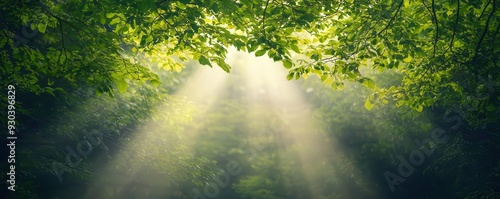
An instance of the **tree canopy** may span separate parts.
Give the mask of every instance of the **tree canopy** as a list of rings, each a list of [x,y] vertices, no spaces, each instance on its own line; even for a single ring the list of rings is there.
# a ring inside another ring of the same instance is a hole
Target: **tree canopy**
[[[269,0],[213,1],[193,0],[171,1],[40,1],[4,1],[1,6],[6,17],[2,19],[3,66],[13,66],[4,68],[1,74],[10,74],[3,79],[3,84],[15,81],[29,91],[52,93],[65,90],[59,86],[82,81],[95,86],[98,92],[112,92],[113,85],[124,91],[130,80],[148,81],[158,85],[158,77],[149,70],[149,65],[154,64],[168,70],[179,71],[183,68],[182,62],[188,59],[198,60],[200,64],[211,66],[216,65],[229,72],[232,67],[225,62],[227,49],[231,47],[261,56],[266,54],[289,70],[288,79],[296,79],[314,74],[333,88],[342,88],[344,81],[358,82],[373,89],[374,93],[367,101],[367,109],[392,97],[398,106],[407,105],[418,111],[438,103],[449,106],[457,104],[487,107],[489,112],[494,112],[499,99],[476,98],[471,100],[466,97],[488,92],[488,87],[497,85],[486,85],[482,82],[497,82],[498,74],[495,69],[500,58],[497,38],[500,25],[497,0],[465,1],[453,0],[445,2],[404,0],[376,2],[372,1],[305,1]],[[388,69],[399,70],[404,76],[401,82],[393,87],[383,87],[361,73],[363,66],[382,71]]]

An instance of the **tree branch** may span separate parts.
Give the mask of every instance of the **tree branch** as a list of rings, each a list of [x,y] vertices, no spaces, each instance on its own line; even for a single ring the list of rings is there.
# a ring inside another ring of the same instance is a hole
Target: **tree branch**
[[[455,22],[455,23],[453,31],[452,36],[449,47],[452,53],[453,53],[453,45],[454,39],[456,32],[456,31],[458,24],[459,19],[460,5],[460,0],[458,0],[456,17]]]
[[[64,61],[61,65],[60,67],[61,69],[61,73],[63,70],[63,66],[66,65],[67,59],[66,48],[64,42],[64,35],[63,31],[62,22],[59,20],[58,19],[59,25],[61,36],[61,42],[62,48],[59,54],[57,62],[59,63],[57,64],[59,64],[61,56],[63,53],[64,51],[65,57],[66,57]]]
[[[494,0],[493,3],[493,8],[486,22],[485,28],[476,47],[475,52],[474,58],[475,57],[479,56],[478,55],[481,44],[484,39],[485,36],[488,31],[489,27],[489,23],[491,19],[491,18],[496,10],[496,0]]]
[[[485,6],[480,15],[478,19],[481,19],[486,9],[489,5],[491,2],[491,0],[489,0],[487,4]]]
[[[437,16],[435,10],[435,0],[432,0],[432,4],[431,7],[434,21],[436,29],[436,32],[434,40],[434,55],[435,57],[437,47],[437,43],[439,34],[439,28]]]
[[[401,0],[401,1],[398,6],[396,12],[391,18],[389,22],[384,28],[385,29],[383,29],[376,34],[378,35],[386,30],[392,23],[398,14],[403,4],[404,0]]]
[[[265,38],[266,38],[265,23],[266,15],[266,11],[269,4],[270,0],[267,0],[266,3],[266,4],[264,8],[263,14],[262,25],[262,29],[264,37]]]

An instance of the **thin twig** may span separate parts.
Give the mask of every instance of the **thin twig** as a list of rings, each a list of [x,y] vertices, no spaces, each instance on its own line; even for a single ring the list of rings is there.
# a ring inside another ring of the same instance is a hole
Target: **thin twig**
[[[383,29],[376,34],[378,35],[386,30],[392,23],[398,14],[403,4],[404,0],[402,0],[399,4],[397,8],[396,12],[391,18],[389,22],[384,28],[385,29]]]
[[[59,64],[61,56],[63,53],[64,52],[66,58],[65,59],[60,68],[61,68],[61,71],[63,71],[63,66],[66,65],[67,58],[66,49],[64,41],[64,35],[62,26],[62,22],[58,20],[60,29],[61,37],[61,41],[62,49],[58,57],[58,62],[57,60],[58,64]]]
[[[489,0],[482,11],[478,19],[481,19],[486,9],[489,5],[491,2],[491,0]]]
[[[437,15],[435,11],[435,0],[432,0],[432,4],[431,7],[434,21],[436,29],[436,32],[434,40],[434,57],[436,53],[438,39],[439,33],[439,27],[438,22]]]
[[[457,11],[456,16],[455,23],[453,31],[452,36],[449,47],[450,47],[451,52],[453,53],[453,45],[454,39],[456,32],[457,27],[458,25],[460,9],[460,0],[457,3]]]
[[[494,0],[493,3],[493,8],[486,22],[485,28],[476,47],[475,52],[474,58],[478,57],[479,49],[483,40],[485,36],[488,31],[489,27],[489,23],[491,19],[491,18],[496,10],[496,0]]]
[[[266,32],[264,27],[265,27],[266,11],[269,4],[270,0],[267,0],[266,3],[266,4],[264,8],[263,14],[262,25],[262,29],[264,38],[266,38]]]

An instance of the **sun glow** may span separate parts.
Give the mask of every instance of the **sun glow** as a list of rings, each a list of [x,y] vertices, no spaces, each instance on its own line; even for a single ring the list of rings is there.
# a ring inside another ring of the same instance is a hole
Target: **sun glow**
[[[190,113],[202,118],[209,112],[218,110],[210,109],[226,94],[231,92],[228,88],[230,78],[239,83],[237,87],[242,91],[242,95],[237,98],[238,103],[247,108],[246,127],[251,133],[246,135],[249,143],[258,144],[264,142],[272,142],[285,148],[278,155],[281,162],[295,162],[297,172],[304,176],[307,194],[313,199],[325,194],[325,184],[334,174],[321,173],[317,171],[331,171],[345,163],[345,156],[337,146],[336,141],[328,138],[325,134],[325,130],[319,118],[315,117],[312,106],[307,102],[304,96],[306,92],[294,81],[286,81],[287,72],[279,63],[263,57],[256,58],[252,55],[239,52],[232,48],[228,54],[228,63],[234,67],[230,75],[217,67],[211,68],[204,66],[199,66],[182,86],[173,94],[174,98],[194,102],[197,111]],[[199,129],[188,132],[183,132],[177,137],[170,137],[163,130],[175,128],[171,125],[164,126],[168,121],[152,121],[146,122],[137,132],[119,153],[114,160],[106,166],[110,168],[124,168],[118,172],[126,173],[125,177],[113,180],[115,185],[111,191],[112,195],[119,196],[134,189],[133,184],[143,184],[146,176],[148,187],[152,192],[160,190],[165,191],[170,183],[175,183],[175,179],[166,180],[158,180],[143,171],[151,169],[161,171],[160,167],[168,167],[173,172],[182,165],[177,163],[176,157],[166,157],[172,150],[181,153],[191,153],[194,146],[193,138],[200,135]],[[109,185],[109,179],[116,175],[106,173],[111,169],[105,169],[89,189],[85,198],[102,198],[102,190],[99,186],[103,184]],[[268,121],[282,123],[281,127],[276,131],[263,137],[260,133],[270,128],[260,125]],[[182,111],[171,104],[166,104],[156,108],[162,113],[182,114]],[[176,142],[181,142],[188,148],[176,148]],[[267,110],[267,114],[263,115],[255,110]],[[288,165],[279,165],[279,169],[283,170]],[[331,160],[341,160],[344,162],[335,162]],[[165,174],[175,176],[174,172]],[[122,165],[124,162],[130,164],[127,166]],[[290,180],[294,180],[290,177],[284,176]]]

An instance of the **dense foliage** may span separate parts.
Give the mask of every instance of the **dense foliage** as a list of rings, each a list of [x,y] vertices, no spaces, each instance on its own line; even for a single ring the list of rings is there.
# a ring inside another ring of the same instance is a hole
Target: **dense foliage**
[[[128,80],[149,80],[157,84],[157,77],[149,72],[146,66],[152,63],[166,69],[177,71],[182,69],[181,60],[193,59],[204,65],[216,64],[229,73],[230,67],[224,60],[229,45],[262,57],[265,53],[276,61],[282,61],[284,66],[290,70],[289,79],[316,73],[325,83],[335,88],[342,87],[344,80],[360,82],[380,93],[368,99],[370,104],[382,103],[388,97],[394,98],[399,105],[405,104],[417,110],[437,104],[450,106],[458,103],[480,108],[488,107],[488,113],[475,113],[479,115],[487,115],[495,111],[498,100],[485,97],[468,100],[467,96],[476,96],[497,85],[483,86],[483,81],[497,82],[498,74],[494,69],[498,63],[498,33],[500,25],[497,1],[492,0],[471,2],[455,0],[446,2],[401,0],[377,2],[365,1],[302,1],[270,0],[262,2],[254,0],[236,1],[143,1],[95,1],[88,3],[77,1],[6,1],[1,4],[5,15],[2,20],[2,42],[5,49],[2,53],[2,66],[14,65],[3,69],[2,74],[10,74],[2,80],[3,84],[15,82],[31,92],[57,92],[61,85],[70,85],[80,81],[91,83],[101,92],[111,92],[112,84],[124,89]],[[360,66],[369,66],[380,70],[398,69],[406,75],[402,82],[394,87],[377,87],[359,72]],[[29,30],[21,29],[22,25],[27,25]],[[130,55],[127,59],[122,58],[124,53]]]

